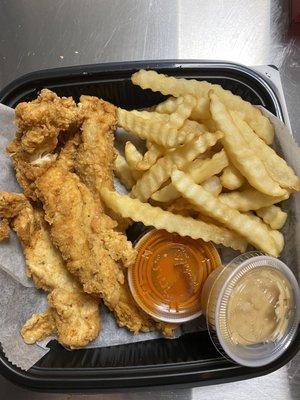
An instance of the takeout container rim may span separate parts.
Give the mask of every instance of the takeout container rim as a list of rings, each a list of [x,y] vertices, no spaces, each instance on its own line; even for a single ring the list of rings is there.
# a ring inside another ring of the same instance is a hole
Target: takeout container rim
[[[8,361],[1,350],[0,355],[0,371],[3,375],[17,384],[30,389],[46,392],[101,392],[130,390],[130,388],[141,389],[164,387],[182,387],[199,386],[245,379],[263,375],[276,370],[289,361],[297,352],[300,347],[300,328],[296,339],[284,355],[270,365],[254,369],[247,367],[238,366],[225,359],[215,357],[210,360],[197,359],[192,361],[150,364],[152,365],[94,367],[82,368],[78,367],[70,368],[55,368],[34,366],[28,371],[23,371]],[[225,61],[195,60],[145,60],[113,63],[97,64],[49,69],[30,73],[18,78],[3,88],[0,92],[0,102],[10,106],[14,106],[27,95],[46,86],[53,89],[69,85],[76,89],[76,85],[85,84],[91,84],[106,80],[130,80],[128,75],[142,68],[150,68],[166,73],[192,77],[196,75],[203,79],[215,78],[227,76],[222,75],[222,71],[235,73],[257,84],[267,97],[279,118],[284,121],[287,117],[284,106],[284,100],[281,96],[280,88],[273,82],[261,74],[245,66]],[[192,70],[195,75],[189,75]],[[86,351],[93,351],[98,349],[91,349]],[[203,70],[208,72],[203,75]]]

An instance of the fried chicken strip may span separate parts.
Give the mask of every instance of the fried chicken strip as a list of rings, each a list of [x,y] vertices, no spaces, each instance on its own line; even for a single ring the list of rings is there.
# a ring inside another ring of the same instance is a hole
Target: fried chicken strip
[[[21,331],[23,337],[26,343],[32,343],[37,340],[41,340],[55,331],[61,344],[73,348],[82,347],[98,336],[100,328],[100,321],[99,306],[97,301],[83,292],[78,282],[65,268],[61,255],[51,242],[48,226],[44,220],[42,211],[33,208],[23,194],[5,193],[0,193],[0,215],[4,215],[8,218],[13,218],[12,225],[20,240],[24,251],[27,273],[33,280],[37,288],[41,288],[50,293],[48,297],[50,309],[43,313],[33,315],[25,324]],[[77,325],[77,331],[73,327]]]
[[[99,232],[104,242],[106,247],[115,261],[121,260],[125,266],[129,266],[132,261],[132,247],[127,240],[125,235],[119,233],[121,226],[123,231],[128,225],[127,221],[115,214],[110,213],[111,218],[107,215],[108,211],[103,204],[100,197],[100,188],[105,186],[113,189],[113,168],[116,155],[116,151],[114,147],[114,134],[116,126],[115,106],[107,102],[92,96],[81,96],[79,106],[78,104],[83,121],[82,128],[81,143],[78,149],[75,162],[75,172],[90,190],[103,211],[103,222]],[[118,231],[115,229],[118,224]]]
[[[101,235],[103,220],[103,214],[89,189],[81,182],[77,175],[58,166],[49,168],[36,182],[39,197],[42,202],[45,212],[45,216],[51,228],[51,236],[54,243],[59,249],[66,263],[68,270],[78,278],[83,286],[84,291],[98,298],[102,297],[106,305],[112,309],[118,303],[120,296],[120,287],[124,281],[124,276],[118,265],[111,257],[103,242]]]
[[[66,135],[77,128],[81,122],[76,105],[72,98],[60,98],[54,93],[47,89],[43,89],[36,100],[27,103],[25,102],[18,104],[15,110],[16,114],[17,133],[16,138],[8,145],[7,150],[8,154],[12,157],[13,164],[16,171],[16,178],[24,190],[25,196],[36,200],[34,182],[40,176],[56,161],[57,156],[54,152],[58,144],[59,135],[62,134]]]

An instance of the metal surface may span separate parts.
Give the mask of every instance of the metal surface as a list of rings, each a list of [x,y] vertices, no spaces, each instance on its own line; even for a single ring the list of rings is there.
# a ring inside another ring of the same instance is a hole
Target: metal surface
[[[205,0],[126,0],[42,0],[0,0],[0,88],[24,73],[44,68],[100,62],[147,59],[160,59],[174,58],[227,60],[251,65],[268,64],[276,65],[280,71],[291,123],[296,138],[300,144],[300,37],[291,37],[287,34],[289,21],[288,10],[288,0],[215,0],[210,2]],[[269,375],[251,380],[189,390],[163,391],[88,396],[90,398],[105,399],[205,399],[209,397],[215,400],[240,399],[300,399],[300,355],[298,354],[288,365]],[[37,394],[19,388],[0,378],[0,399],[11,399],[86,399],[84,395]]]

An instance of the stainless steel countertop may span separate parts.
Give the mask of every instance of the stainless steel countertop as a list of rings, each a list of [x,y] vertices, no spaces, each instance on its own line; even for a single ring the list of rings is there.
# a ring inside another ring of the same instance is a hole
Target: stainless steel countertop
[[[289,21],[288,8],[289,0],[176,0],[42,0],[0,0],[0,88],[22,74],[36,70],[54,67],[116,61],[172,58],[226,60],[245,64],[250,66],[272,64],[277,66],[280,71],[292,127],[295,136],[300,144],[300,37],[289,37],[287,33]],[[251,380],[187,390],[174,390],[102,395],[93,395],[88,398],[103,399],[178,399],[204,399],[223,400],[239,398],[243,400],[252,399],[300,399],[300,353],[288,365],[269,375]],[[86,395],[41,394],[33,393],[17,387],[0,377],[0,399],[86,399]]]

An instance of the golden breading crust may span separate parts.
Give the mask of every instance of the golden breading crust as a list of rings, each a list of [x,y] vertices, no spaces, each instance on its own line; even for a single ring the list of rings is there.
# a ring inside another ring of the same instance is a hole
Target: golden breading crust
[[[17,129],[16,139],[11,142],[7,148],[7,152],[11,156],[16,173],[17,180],[24,190],[25,196],[36,200],[34,182],[40,176],[56,161],[57,156],[54,152],[58,145],[59,135],[63,133],[66,136],[75,130],[80,125],[81,121],[76,104],[72,98],[61,98],[51,91],[47,89],[43,89],[36,100],[26,103],[25,102],[18,104],[15,110]]]
[[[23,195],[11,193],[0,193],[0,215],[5,214],[7,218],[12,218],[12,225],[21,242],[25,256],[27,273],[33,280],[37,288],[50,292],[49,302],[51,309],[43,314],[34,314],[21,330],[23,337],[27,344],[43,338],[56,331],[60,343],[71,348],[82,347],[98,336],[100,329],[100,314],[98,301],[84,293],[78,282],[66,269],[61,255],[51,242],[49,228],[43,217],[42,210],[34,209]],[[67,333],[66,324],[72,324],[74,320],[78,326],[77,331],[71,330]],[[63,311],[64,313],[61,319],[57,318]],[[84,321],[88,315],[89,324]],[[67,315],[68,321],[64,322]]]
[[[22,326],[21,330],[21,334],[26,344],[33,344],[38,341],[40,341],[44,339],[52,334],[54,334],[56,329],[54,320],[51,312],[52,311],[48,310],[42,313],[36,313],[32,315],[30,319],[26,321],[26,323]]]
[[[59,167],[51,167],[36,183],[39,197],[43,204],[46,219],[49,223],[51,228],[51,236],[54,243],[59,249],[66,263],[68,270],[78,278],[83,286],[84,291],[98,298],[102,297],[108,307],[113,308],[118,303],[120,295],[120,286],[124,281],[124,276],[119,266],[111,257],[104,243],[100,234],[103,228],[103,216],[92,194],[76,175]]]
[[[10,230],[9,223],[8,219],[2,219],[0,222],[0,241],[1,241],[5,240],[9,238]]]

